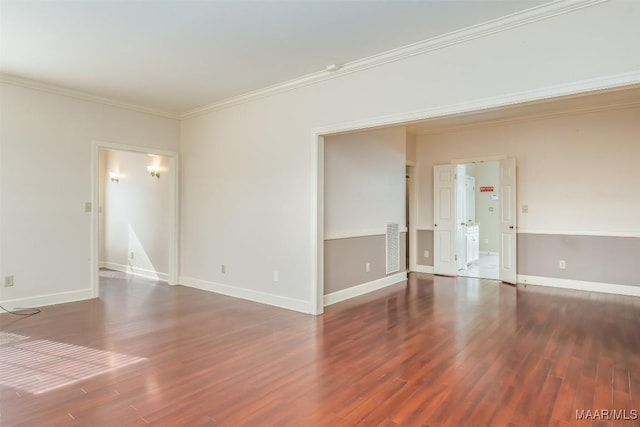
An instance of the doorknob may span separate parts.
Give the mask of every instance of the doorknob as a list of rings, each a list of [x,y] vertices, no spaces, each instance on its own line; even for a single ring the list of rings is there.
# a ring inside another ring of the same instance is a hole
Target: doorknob
[[[508,227],[511,229],[514,229],[515,227],[513,225]]]
[[[437,227],[437,224],[434,224],[434,227]]]

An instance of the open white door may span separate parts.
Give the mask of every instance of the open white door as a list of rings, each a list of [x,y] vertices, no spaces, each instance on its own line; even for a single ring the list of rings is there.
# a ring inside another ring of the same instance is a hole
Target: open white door
[[[456,222],[456,192],[455,165],[435,165],[434,170],[434,274],[455,276],[457,271],[456,264],[455,250],[456,246],[455,232]]]
[[[457,259],[456,266],[458,271],[466,268],[467,236],[467,231],[466,227],[467,223],[466,214],[465,182],[466,172],[466,167],[462,164],[458,164],[456,167],[456,251]]]
[[[517,284],[516,259],[516,230],[517,226],[516,221],[517,214],[516,195],[516,168],[515,159],[508,158],[500,161],[500,254],[499,279],[504,282],[513,284]]]

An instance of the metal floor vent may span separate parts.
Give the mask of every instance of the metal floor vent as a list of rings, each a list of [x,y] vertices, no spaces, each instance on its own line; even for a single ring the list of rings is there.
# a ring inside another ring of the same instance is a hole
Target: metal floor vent
[[[400,271],[400,259],[399,224],[397,223],[388,223],[386,226],[386,272],[387,274]]]

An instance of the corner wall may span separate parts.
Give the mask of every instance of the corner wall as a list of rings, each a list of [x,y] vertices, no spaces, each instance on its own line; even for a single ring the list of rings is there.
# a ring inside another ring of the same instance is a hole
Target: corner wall
[[[640,156],[640,107],[627,108],[465,129],[433,135],[419,136],[417,146],[420,175],[419,228],[431,230],[433,226],[432,197],[432,169],[435,164],[449,163],[453,159],[504,155],[516,158],[517,169],[518,241],[518,265],[519,281],[536,284],[540,277],[599,283],[614,285],[640,286],[640,231],[637,220],[640,216],[640,199],[637,188],[637,160]],[[432,243],[425,234],[420,234],[419,246],[432,249]],[[566,269],[559,269],[559,260],[566,260]],[[529,213],[523,213],[522,205],[527,205]]]
[[[0,131],[1,151],[1,197],[0,240],[2,258],[0,276],[14,275],[14,287],[0,287],[0,300],[5,307],[38,306],[84,299],[92,297],[90,260],[92,227],[91,212],[85,212],[85,203],[92,202],[92,153],[94,140],[174,151],[179,151],[179,125],[178,121],[41,91],[2,83],[0,119],[2,126]]]
[[[324,259],[324,291],[325,295],[368,283],[390,276],[398,277],[397,273],[386,274],[386,241],[385,236],[387,223],[398,223],[401,229],[400,256],[401,267],[404,263],[406,231],[405,223],[406,187],[406,131],[404,127],[394,127],[325,137],[324,154],[324,216],[325,220]],[[406,271],[402,266],[398,274]]]

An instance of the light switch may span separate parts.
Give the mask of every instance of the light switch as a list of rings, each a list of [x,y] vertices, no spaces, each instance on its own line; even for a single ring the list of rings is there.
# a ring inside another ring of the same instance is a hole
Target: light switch
[[[522,205],[522,213],[528,213],[528,205]]]
[[[84,209],[85,212],[88,213],[92,212],[92,203],[90,202],[85,202]]]

